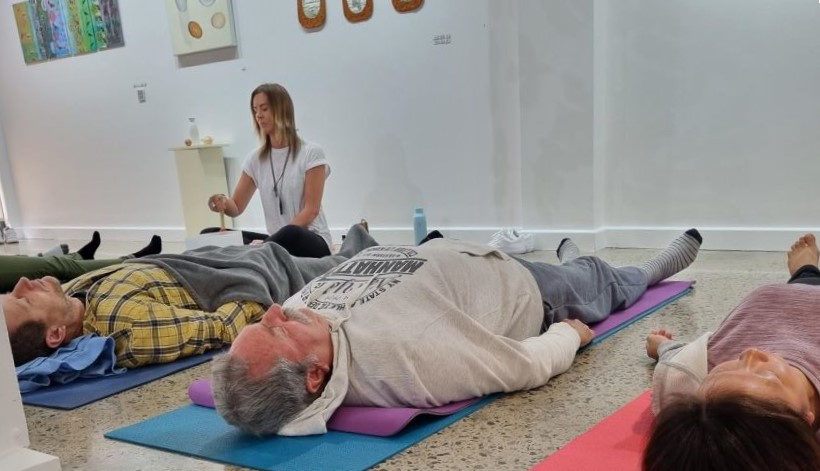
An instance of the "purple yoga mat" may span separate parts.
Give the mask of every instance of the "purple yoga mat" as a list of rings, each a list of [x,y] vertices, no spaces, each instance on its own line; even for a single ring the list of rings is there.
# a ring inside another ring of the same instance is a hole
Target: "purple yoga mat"
[[[189,386],[188,393],[189,397],[193,403],[204,407],[215,408],[215,405],[210,380],[206,379],[197,379]]]
[[[398,433],[414,418],[421,414],[434,415],[449,415],[459,411],[477,402],[479,397],[429,409],[407,408],[388,408],[343,406],[338,409],[328,422],[328,428],[332,430],[385,437]],[[619,329],[665,305],[683,295],[693,284],[689,281],[672,281],[660,283],[648,289],[638,301],[627,309],[613,313],[605,320],[592,326],[598,342]],[[193,382],[189,388],[189,396],[193,403],[201,406],[215,408],[210,380],[201,379]]]
[[[343,406],[338,409],[328,422],[328,428],[332,430],[378,436],[391,436],[402,430],[412,419],[421,414],[436,415],[449,415],[459,411],[477,402],[480,398],[474,398],[438,407],[426,409],[408,408],[387,408]],[[195,381],[189,386],[188,394],[193,403],[201,406],[215,408],[210,380],[200,379]]]
[[[328,422],[327,427],[332,430],[385,437],[394,435],[403,429],[412,419],[422,414],[443,416],[455,413],[477,402],[479,397],[467,400],[455,402],[442,406],[424,409],[412,408],[388,408],[343,406],[338,409]]]
[[[604,320],[591,326],[597,337],[601,337],[643,315],[653,312],[655,307],[662,307],[665,302],[674,298],[688,290],[692,285],[692,281],[665,281],[657,284],[649,288],[638,301],[628,308],[623,310],[614,312]]]

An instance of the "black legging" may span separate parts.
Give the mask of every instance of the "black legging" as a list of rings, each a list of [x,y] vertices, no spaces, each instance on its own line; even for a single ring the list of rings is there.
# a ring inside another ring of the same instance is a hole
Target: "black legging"
[[[811,265],[804,265],[796,271],[789,280],[788,283],[797,283],[811,285],[820,285],[820,270],[817,266]]]
[[[246,246],[255,240],[273,241],[287,250],[291,255],[299,257],[320,258],[331,254],[330,249],[324,239],[319,235],[309,230],[297,225],[286,225],[272,235],[268,236],[267,234],[248,231],[242,231],[243,242]],[[217,232],[221,229],[217,227],[209,227],[201,231],[201,234]]]

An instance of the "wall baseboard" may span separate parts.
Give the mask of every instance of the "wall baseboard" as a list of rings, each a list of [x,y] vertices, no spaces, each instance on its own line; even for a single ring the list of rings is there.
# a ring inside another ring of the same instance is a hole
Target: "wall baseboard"
[[[104,240],[127,241],[137,241],[144,242],[148,240],[155,234],[160,236],[165,241],[177,242],[184,241],[186,236],[184,227],[65,227],[53,226],[49,227],[39,226],[30,226],[26,227],[14,227],[20,239],[53,239],[57,241],[70,240],[88,240],[96,229]]]
[[[595,230],[574,228],[557,230],[537,229],[519,229],[520,232],[532,234],[535,240],[536,250],[555,250],[562,239],[566,237],[572,238],[583,252],[591,252],[605,248],[663,248],[690,227],[603,227]],[[820,234],[820,228],[769,228],[741,227],[733,228],[708,227],[698,228],[704,240],[702,250],[786,251],[799,236],[811,232]],[[440,231],[448,237],[482,243],[487,243],[499,228],[445,228]],[[413,239],[412,228],[383,228],[373,227],[371,232],[376,240],[383,244],[411,244]],[[334,241],[340,242],[344,230],[332,229]]]
[[[774,227],[770,228],[750,227],[734,227],[730,228],[714,227],[697,228],[703,237],[702,249],[707,250],[780,251],[786,251],[797,238],[809,232],[820,233],[820,229],[808,227],[799,228],[793,227]],[[621,248],[661,248],[689,228],[685,227],[676,228],[662,227],[651,228],[644,227],[610,227],[601,229],[604,239],[600,248],[606,247]]]
[[[572,238],[584,253],[606,248],[662,248],[688,228],[680,227],[603,227],[595,230],[585,229],[530,229],[518,230],[534,235],[536,250],[554,250],[565,236]],[[704,239],[703,250],[786,251],[796,238],[808,232],[820,232],[819,228],[731,228],[708,227],[699,229]],[[109,227],[93,228],[71,227],[37,227],[16,228],[19,238],[25,239],[83,240],[90,237],[93,230],[98,230],[104,239],[122,241],[145,241],[156,233],[169,242],[180,242],[186,239],[184,227]],[[410,245],[413,241],[413,228],[401,227],[371,227],[370,231],[374,238],[382,244]],[[440,229],[446,237],[482,243],[486,243],[499,228],[473,227],[456,227]],[[341,243],[341,237],[348,228],[330,228],[335,244]],[[249,230],[264,232],[264,228],[250,228]]]

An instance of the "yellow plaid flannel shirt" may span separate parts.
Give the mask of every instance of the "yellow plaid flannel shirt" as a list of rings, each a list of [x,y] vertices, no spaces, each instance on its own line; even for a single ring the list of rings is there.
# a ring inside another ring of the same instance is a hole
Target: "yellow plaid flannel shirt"
[[[64,292],[71,296],[86,291],[85,332],[114,338],[118,366],[130,368],[150,364],[171,362],[180,358],[198,354],[230,344],[245,325],[257,322],[265,312],[264,307],[256,302],[240,301],[226,303],[213,312],[207,312],[200,309],[189,292],[165,270],[154,265],[130,263],[111,266],[85,274],[63,285]]]

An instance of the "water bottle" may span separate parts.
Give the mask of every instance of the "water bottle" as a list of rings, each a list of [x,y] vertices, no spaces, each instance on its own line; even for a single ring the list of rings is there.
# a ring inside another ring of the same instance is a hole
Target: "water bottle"
[[[417,246],[427,234],[427,226],[426,219],[423,208],[415,208],[413,220],[414,234],[414,238]]]
[[[189,137],[191,141],[192,145],[199,145],[200,143],[199,131],[194,118],[188,118],[190,123],[189,130]]]

